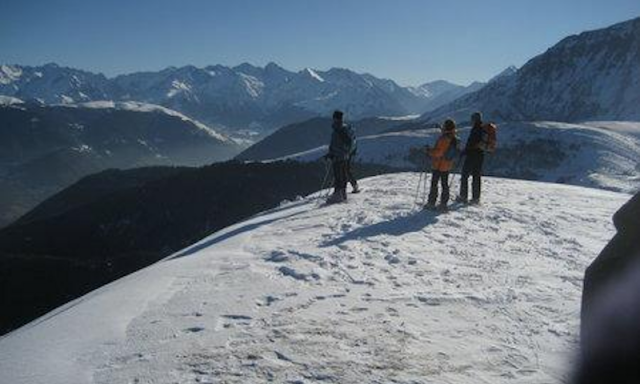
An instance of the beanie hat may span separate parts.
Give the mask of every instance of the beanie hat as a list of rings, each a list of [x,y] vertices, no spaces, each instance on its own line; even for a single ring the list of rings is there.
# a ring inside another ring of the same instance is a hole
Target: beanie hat
[[[444,123],[444,131],[447,132],[451,132],[455,131],[456,127],[456,124],[454,120],[452,119],[446,119]]]
[[[343,116],[343,112],[339,110],[335,110],[333,113],[333,119],[335,119],[342,120]]]

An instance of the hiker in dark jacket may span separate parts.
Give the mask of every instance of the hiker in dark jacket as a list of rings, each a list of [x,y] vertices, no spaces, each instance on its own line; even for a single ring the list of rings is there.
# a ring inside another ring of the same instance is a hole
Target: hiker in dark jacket
[[[483,139],[483,128],[482,116],[480,112],[476,112],[471,115],[472,129],[467,141],[465,148],[461,154],[465,156],[461,176],[460,194],[457,201],[467,203],[468,199],[468,179],[472,175],[472,195],[471,204],[479,204],[481,195],[481,183],[482,169],[484,160]]]
[[[348,174],[348,162],[352,152],[354,140],[353,133],[349,126],[343,122],[343,112],[336,110],[333,114],[332,135],[328,153],[325,158],[331,160],[333,169],[334,179],[334,194],[326,201],[329,203],[336,203],[346,201],[347,197],[346,193],[346,189]]]

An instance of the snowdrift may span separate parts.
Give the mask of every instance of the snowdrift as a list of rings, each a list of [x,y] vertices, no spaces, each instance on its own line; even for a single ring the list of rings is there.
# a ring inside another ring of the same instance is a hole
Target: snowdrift
[[[350,196],[349,203],[323,207],[314,196],[295,201],[218,232],[160,262],[91,293],[0,339],[0,383],[32,383],[225,382],[307,382],[498,383],[565,382],[576,346],[583,271],[615,231],[609,217],[630,197],[625,194],[571,186],[490,178],[486,180],[483,206],[458,207],[443,215],[417,210],[413,200],[418,174],[408,173],[363,179],[364,194]]]

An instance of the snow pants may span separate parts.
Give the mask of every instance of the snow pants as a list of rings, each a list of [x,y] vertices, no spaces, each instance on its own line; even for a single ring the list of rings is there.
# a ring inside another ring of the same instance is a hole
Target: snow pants
[[[479,200],[481,196],[481,184],[482,170],[484,159],[484,154],[481,152],[471,152],[466,155],[463,166],[461,177],[460,198],[464,200],[468,200],[468,180],[471,175],[472,177],[472,200]]]
[[[438,193],[438,184],[440,181],[442,188],[442,193],[440,203],[441,205],[445,205],[448,203],[450,195],[449,186],[449,172],[440,171],[434,170],[432,174],[430,190],[428,197],[428,205],[435,205],[437,199]]]
[[[333,168],[334,180],[334,193],[338,194],[342,194],[346,196],[347,174],[348,160],[334,160],[332,164]]]

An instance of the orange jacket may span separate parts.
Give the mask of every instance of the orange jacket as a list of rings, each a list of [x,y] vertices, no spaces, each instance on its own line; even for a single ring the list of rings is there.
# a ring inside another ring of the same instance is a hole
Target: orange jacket
[[[428,149],[427,153],[432,159],[432,169],[438,171],[445,172],[449,172],[453,168],[454,162],[450,160],[445,159],[444,156],[447,151],[452,143],[453,136],[448,134],[442,134],[436,143],[435,147]]]

